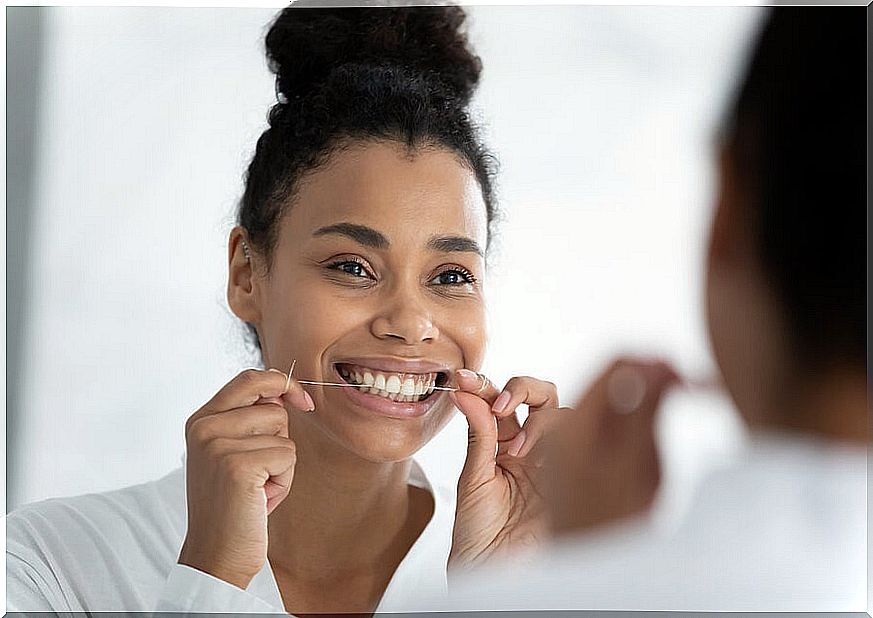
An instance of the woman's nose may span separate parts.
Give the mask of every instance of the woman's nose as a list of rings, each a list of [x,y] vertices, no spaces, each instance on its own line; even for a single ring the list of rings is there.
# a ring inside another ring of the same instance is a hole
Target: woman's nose
[[[433,340],[438,337],[439,332],[433,321],[431,313],[423,304],[415,302],[407,296],[396,300],[385,306],[372,323],[371,330],[375,336],[382,339],[389,338],[398,339],[409,345],[413,345]]]

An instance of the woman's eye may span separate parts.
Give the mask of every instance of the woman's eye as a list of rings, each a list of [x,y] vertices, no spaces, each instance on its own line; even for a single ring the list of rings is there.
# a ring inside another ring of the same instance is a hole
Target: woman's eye
[[[339,269],[351,275],[360,277],[367,275],[362,265],[358,263],[354,262],[346,262],[340,265]]]
[[[432,279],[431,282],[438,285],[465,285],[474,283],[475,279],[470,273],[455,269],[451,269],[442,272]]]
[[[329,265],[328,268],[342,272],[356,278],[373,278],[367,269],[362,263],[352,260],[342,260]]]

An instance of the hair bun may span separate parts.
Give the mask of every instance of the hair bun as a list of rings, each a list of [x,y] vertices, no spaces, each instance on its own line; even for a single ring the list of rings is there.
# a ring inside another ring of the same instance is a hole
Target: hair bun
[[[309,7],[302,3],[296,3],[282,11],[273,23],[266,37],[266,49],[270,68],[276,75],[278,92],[289,100],[309,93],[327,78],[334,69],[347,64],[386,65],[400,66],[436,77],[466,104],[477,86],[481,69],[481,61],[469,48],[466,34],[460,30],[467,16],[458,6],[322,8]]]

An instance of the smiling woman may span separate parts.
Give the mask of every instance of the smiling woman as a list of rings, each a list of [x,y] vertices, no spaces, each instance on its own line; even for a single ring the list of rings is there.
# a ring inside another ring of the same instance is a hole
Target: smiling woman
[[[7,520],[9,610],[27,611],[365,612],[415,609],[414,603],[445,587],[447,563],[460,570],[531,545],[544,531],[539,493],[531,474],[542,409],[558,407],[555,386],[530,378],[514,378],[502,394],[479,373],[485,350],[485,258],[495,217],[491,160],[465,110],[482,70],[462,30],[466,15],[459,7],[323,9],[285,8],[266,34],[267,55],[276,74],[277,97],[249,168],[236,224],[229,237],[227,299],[232,312],[249,327],[267,370],[248,369],[232,379],[186,421],[186,467],[157,481],[104,494],[48,501],[16,510]],[[471,437],[457,495],[431,483],[412,458],[453,416],[458,407],[468,419]],[[513,410],[526,402],[532,411],[522,428]]]
[[[291,429],[300,450],[328,439],[367,459],[394,460],[409,457],[445,425],[454,410],[450,400],[440,393],[416,403],[399,400],[415,393],[401,393],[432,374],[443,385],[452,371],[465,367],[479,369],[485,348],[485,316],[481,282],[485,275],[481,247],[487,243],[487,221],[481,191],[472,172],[451,151],[431,149],[410,154],[403,143],[380,141],[351,146],[336,154],[329,165],[311,174],[296,193],[293,206],[281,220],[269,277],[257,278],[255,274],[265,258],[256,253],[254,271],[240,251],[231,264],[229,296],[232,309],[243,319],[256,325],[266,367],[287,367],[297,358],[295,375],[321,381],[343,381],[342,367],[353,366],[362,378],[369,372],[375,386],[366,393],[349,389],[309,388],[318,414],[292,419]],[[246,231],[239,227],[231,236],[232,252]],[[410,423],[396,423],[396,417],[409,417]],[[316,452],[329,452],[325,445]]]

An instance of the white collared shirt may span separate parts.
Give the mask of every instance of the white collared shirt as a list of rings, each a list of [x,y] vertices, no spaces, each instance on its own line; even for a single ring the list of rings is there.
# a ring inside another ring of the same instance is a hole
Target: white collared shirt
[[[286,613],[269,561],[244,590],[193,568],[177,564],[187,525],[184,467],[177,469],[159,480],[110,492],[47,500],[23,506],[7,515],[7,611],[139,611],[249,613]],[[415,611],[421,599],[444,594],[446,585],[446,565],[450,548],[456,496],[453,488],[432,484],[421,467],[413,459],[409,483],[432,493],[435,508],[431,519],[395,571],[378,606],[378,612]]]
[[[450,589],[448,598],[435,598],[430,610],[670,610],[675,611],[866,612],[867,582],[867,449],[862,446],[840,444],[798,435],[762,433],[755,435],[734,463],[713,472],[701,482],[688,513],[675,528],[661,532],[650,520],[640,519],[590,534],[563,540],[542,551],[541,557],[523,570],[497,567],[474,575]]]

